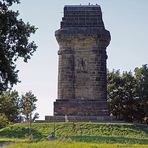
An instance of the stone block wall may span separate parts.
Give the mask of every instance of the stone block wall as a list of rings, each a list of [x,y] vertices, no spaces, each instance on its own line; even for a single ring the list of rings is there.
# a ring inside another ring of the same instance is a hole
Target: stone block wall
[[[106,67],[106,63],[107,57],[106,48],[109,44],[110,40],[110,33],[104,28],[104,24],[102,20],[102,14],[100,6],[94,6],[90,5],[86,6],[80,6],[65,6],[64,11],[64,16],[61,24],[61,28],[55,32],[55,35],[59,45],[59,49],[58,53],[59,57],[58,85],[58,98],[54,104],[54,115],[59,116],[69,115],[72,116],[107,116],[109,115],[107,103],[107,85],[106,74],[107,70]],[[93,19],[95,22],[91,23]]]

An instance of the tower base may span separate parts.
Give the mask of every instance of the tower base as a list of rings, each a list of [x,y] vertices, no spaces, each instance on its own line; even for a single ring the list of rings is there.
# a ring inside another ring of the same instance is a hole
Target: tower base
[[[70,116],[64,115],[66,116],[45,116],[45,120],[43,121],[38,121],[41,122],[110,122],[115,120],[111,117],[109,116]]]
[[[57,99],[55,103],[54,101],[54,116],[78,116],[89,117],[94,116],[98,117],[109,116],[108,106],[106,101],[90,100],[73,99],[67,100],[61,99],[63,100],[58,99],[58,101]]]

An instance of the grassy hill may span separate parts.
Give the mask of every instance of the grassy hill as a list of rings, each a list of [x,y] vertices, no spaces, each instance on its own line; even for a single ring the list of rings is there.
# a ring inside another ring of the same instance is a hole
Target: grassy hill
[[[49,134],[54,128],[55,126],[55,133],[57,137],[77,137],[76,139],[82,140],[81,139],[80,137],[82,136],[87,138],[89,136],[93,137],[94,139],[98,136],[107,137],[107,136],[114,137],[124,137],[125,139],[134,138],[147,138],[148,136],[148,127],[147,125],[139,124],[118,123],[101,123],[87,122],[81,123],[83,122],[74,123],[70,122],[64,123],[58,122],[60,123],[33,123],[32,126],[32,133],[34,138],[38,138],[39,139],[47,137]],[[15,138],[24,138],[28,133],[28,124],[16,124],[7,127],[0,130],[0,137]]]
[[[54,128],[55,126],[55,131],[56,137],[68,137],[72,139],[74,141],[88,142],[115,143],[139,143],[148,144],[148,126],[146,125],[138,124],[118,123],[99,123],[89,122],[81,123],[83,122],[74,123],[70,122],[64,123],[58,122],[60,123],[33,123],[32,126],[32,131],[33,137],[37,139],[41,139],[47,137],[49,134]],[[24,138],[27,136],[28,132],[28,124],[17,124],[6,127],[0,130],[0,137],[11,138]]]

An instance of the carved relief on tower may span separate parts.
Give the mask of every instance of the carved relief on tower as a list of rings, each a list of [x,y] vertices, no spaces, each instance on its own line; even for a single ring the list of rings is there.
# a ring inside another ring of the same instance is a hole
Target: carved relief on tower
[[[88,69],[88,60],[85,58],[81,58],[83,57],[79,58],[76,59],[75,68],[78,73],[87,73]]]

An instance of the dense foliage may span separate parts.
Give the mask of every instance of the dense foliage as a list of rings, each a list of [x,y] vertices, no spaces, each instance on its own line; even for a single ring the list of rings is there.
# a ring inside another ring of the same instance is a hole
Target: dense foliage
[[[111,72],[108,71],[108,100],[110,108],[110,112],[118,119],[128,121],[134,122],[133,121],[148,123],[148,67],[147,65],[143,65],[143,66],[139,68],[135,68],[134,73],[130,72],[126,72],[120,73],[120,71],[118,70],[114,70]]]
[[[0,116],[4,115],[5,116],[6,116],[9,122],[14,122],[14,123],[18,122],[19,119],[18,118],[19,112],[20,114],[20,109],[19,104],[20,100],[18,94],[18,92],[14,91],[10,92],[12,91],[5,91],[7,92],[3,92],[0,96],[0,114],[1,114]]]
[[[1,113],[0,114],[0,129],[8,125],[9,123],[9,121],[5,114]]]
[[[12,123],[23,122],[25,117],[25,121],[34,121],[37,117],[38,119],[38,113],[36,113],[33,117],[33,113],[36,108],[36,104],[35,104],[37,100],[33,93],[32,92],[28,92],[24,95],[22,95],[22,97],[19,96],[17,91],[3,91],[0,96],[0,128],[5,126],[9,123]]]
[[[19,0],[0,0],[0,93],[10,87],[11,87],[18,82],[19,82],[18,77],[18,71],[16,68],[16,62],[19,58],[23,58],[25,63],[26,62],[30,59],[37,47],[33,41],[29,43],[29,38],[31,34],[35,33],[36,29],[36,28],[28,23],[24,23],[22,19],[18,19],[19,13],[18,11],[14,12],[16,11],[11,10],[11,6],[15,3],[19,4]]]
[[[33,117],[33,113],[36,109],[36,104],[35,104],[37,101],[37,99],[31,91],[28,92],[24,95],[22,95],[20,102],[21,113],[24,115],[25,119],[25,121],[30,122],[36,119],[37,117],[38,119],[38,113],[35,113]]]

